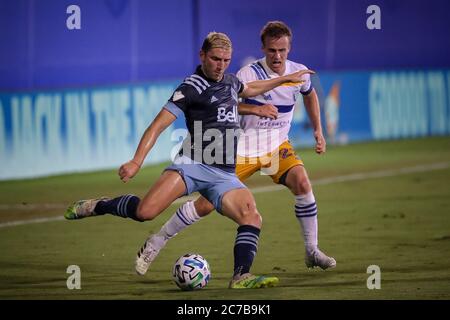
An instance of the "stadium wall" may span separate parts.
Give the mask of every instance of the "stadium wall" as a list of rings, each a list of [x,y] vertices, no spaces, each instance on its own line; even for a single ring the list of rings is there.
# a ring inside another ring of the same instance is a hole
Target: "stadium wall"
[[[77,88],[97,86],[145,83],[149,81],[169,81],[181,78],[192,72],[198,62],[198,52],[204,37],[211,31],[222,31],[230,35],[234,46],[233,59],[229,70],[235,73],[248,58],[261,56],[259,33],[265,22],[279,18],[289,24],[294,34],[290,59],[301,62],[316,71],[382,70],[450,68],[450,44],[448,40],[450,0],[430,0],[425,4],[419,0],[376,0],[381,12],[381,30],[369,30],[366,25],[368,6],[375,3],[371,0],[281,0],[277,1],[259,0],[232,1],[212,0],[171,0],[159,1],[137,0],[0,0],[0,92]],[[65,22],[70,16],[66,11],[71,4],[79,5],[81,15],[80,29],[69,30]]]
[[[0,180],[37,177],[54,174],[87,171],[117,167],[132,156],[143,132],[165,103],[179,82],[156,83],[78,90],[50,91],[0,95]],[[372,139],[391,139],[450,134],[450,70],[439,70],[386,72],[322,72],[312,80],[321,100],[323,125],[330,142],[329,125],[334,123],[337,129],[332,142],[339,144]],[[176,152],[185,132],[184,119],[179,119],[163,133],[145,163],[156,163],[170,159]],[[295,146],[313,145],[314,141],[307,115],[299,100],[299,105],[296,109],[290,137]],[[338,90],[330,90],[338,84]]]

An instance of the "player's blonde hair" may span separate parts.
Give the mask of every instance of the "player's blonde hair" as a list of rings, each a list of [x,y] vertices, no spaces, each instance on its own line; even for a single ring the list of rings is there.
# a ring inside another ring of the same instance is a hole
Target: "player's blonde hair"
[[[212,49],[215,48],[221,48],[227,50],[232,50],[232,45],[231,41],[227,35],[223,33],[215,32],[210,32],[205,39],[202,46],[201,50],[205,52],[207,52]]]
[[[280,21],[269,21],[262,29],[260,33],[262,44],[264,47],[265,43],[265,39],[268,37],[277,39],[286,36],[289,38],[289,42],[291,42],[292,38],[292,32],[291,30],[284,22]]]

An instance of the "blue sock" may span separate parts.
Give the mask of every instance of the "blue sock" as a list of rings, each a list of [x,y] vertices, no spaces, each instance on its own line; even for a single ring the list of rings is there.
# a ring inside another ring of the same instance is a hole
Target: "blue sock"
[[[106,214],[110,214],[121,217],[126,218],[130,218],[137,221],[142,222],[142,220],[138,219],[136,215],[137,208],[140,201],[139,197],[132,195],[123,195],[125,196],[120,196],[111,200],[107,201],[99,201],[96,206],[94,210],[96,214],[101,215]]]
[[[244,274],[249,272],[256,254],[258,245],[260,230],[259,228],[249,225],[243,225],[238,227],[237,231],[238,231],[236,238],[234,249],[234,276]]]

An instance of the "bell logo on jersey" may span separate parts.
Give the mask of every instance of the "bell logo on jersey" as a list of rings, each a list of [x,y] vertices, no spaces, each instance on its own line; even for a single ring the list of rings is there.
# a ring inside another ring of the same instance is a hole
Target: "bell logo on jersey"
[[[238,119],[237,114],[238,114],[237,110],[237,106],[234,106],[232,110],[227,112],[225,107],[220,107],[218,108],[217,121],[220,122],[228,122],[237,123],[238,121]]]

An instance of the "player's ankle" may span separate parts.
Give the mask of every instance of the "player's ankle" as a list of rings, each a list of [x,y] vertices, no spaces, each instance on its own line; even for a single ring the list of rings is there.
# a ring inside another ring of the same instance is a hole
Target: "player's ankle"
[[[150,240],[154,247],[160,249],[163,247],[164,247],[168,240],[167,239],[165,236],[157,234],[156,234],[151,237],[151,240]]]
[[[316,245],[306,245],[305,248],[305,250],[308,255],[312,255],[314,252],[318,250],[318,246]]]

